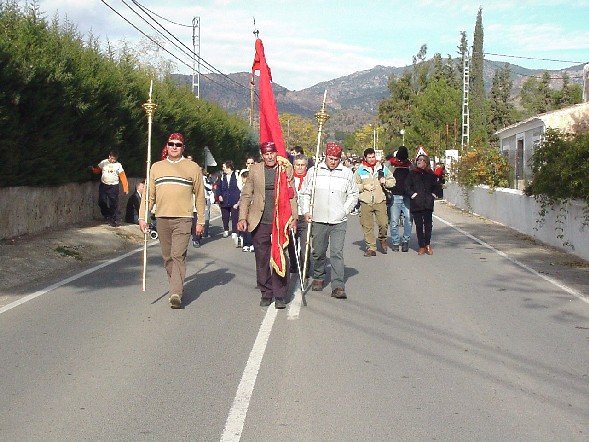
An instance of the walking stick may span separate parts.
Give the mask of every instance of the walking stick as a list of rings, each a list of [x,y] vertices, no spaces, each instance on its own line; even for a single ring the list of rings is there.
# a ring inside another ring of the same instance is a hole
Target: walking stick
[[[295,252],[295,259],[297,266],[299,277],[301,284],[301,288],[302,290],[304,285],[303,281],[303,277],[301,272],[301,268],[299,255],[300,251],[300,245],[297,248],[297,244],[301,244],[298,241],[295,237],[295,232],[291,229],[289,229],[293,243],[293,245]]]
[[[329,119],[329,115],[325,112],[325,107],[327,90],[325,90],[322,106],[319,112],[316,113],[315,116],[318,122],[318,127],[317,144],[316,148],[311,186],[311,197],[309,209],[309,212],[311,216],[311,222],[308,226],[306,239],[304,260],[303,277],[303,281],[307,281],[306,280],[311,241],[312,219],[317,175],[317,171],[319,160],[319,154],[320,150],[323,126],[325,122]],[[307,290],[302,286],[303,293]]]
[[[151,160],[151,146],[152,120],[153,114],[157,106],[152,100],[153,79],[151,80],[148,101],[142,105],[147,115],[148,121],[148,139],[147,148],[146,169],[145,198],[145,207],[144,218],[146,222],[148,221],[149,207],[150,174]],[[146,292],[146,278],[147,256],[147,248],[148,234],[146,231],[144,235],[143,262],[142,283],[142,291]]]

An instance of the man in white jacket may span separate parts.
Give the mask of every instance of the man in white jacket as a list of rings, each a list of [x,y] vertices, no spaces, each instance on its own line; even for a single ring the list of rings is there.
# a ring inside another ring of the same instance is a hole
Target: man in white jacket
[[[359,192],[352,171],[341,164],[342,147],[337,144],[331,142],[327,144],[325,160],[310,169],[304,179],[303,185],[299,195],[299,202],[306,221],[311,224],[313,243],[313,274],[312,291],[319,291],[323,289],[325,281],[326,254],[328,246],[330,246],[331,277],[332,297],[343,299],[348,298],[345,291],[343,251],[347,226],[347,216],[357,204]],[[317,168],[313,206],[311,209],[311,198],[313,182],[314,168]]]

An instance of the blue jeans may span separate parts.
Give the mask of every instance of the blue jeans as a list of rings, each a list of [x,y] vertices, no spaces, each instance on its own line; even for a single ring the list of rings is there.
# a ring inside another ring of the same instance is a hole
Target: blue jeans
[[[409,209],[410,205],[410,197],[401,195],[393,195],[393,201],[389,208],[389,216],[391,240],[393,245],[399,245],[401,242],[409,242],[411,237],[412,223],[412,217]],[[401,213],[403,213],[404,220],[402,241],[399,232],[399,222]]]

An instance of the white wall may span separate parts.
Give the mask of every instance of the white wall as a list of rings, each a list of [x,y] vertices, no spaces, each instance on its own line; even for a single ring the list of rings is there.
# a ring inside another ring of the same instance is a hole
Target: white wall
[[[564,239],[557,238],[555,229],[557,212],[550,210],[546,215],[544,225],[538,225],[540,206],[533,197],[526,196],[523,192],[513,189],[498,188],[491,192],[488,186],[478,186],[468,192],[468,205],[462,189],[457,183],[449,182],[444,192],[445,199],[450,203],[458,207],[502,224],[547,244],[558,248],[589,261],[589,225],[582,230],[583,212],[583,203],[574,201],[566,207],[567,214],[563,224],[564,232]],[[575,249],[562,245],[566,240],[573,245]],[[539,230],[534,230],[535,226]]]

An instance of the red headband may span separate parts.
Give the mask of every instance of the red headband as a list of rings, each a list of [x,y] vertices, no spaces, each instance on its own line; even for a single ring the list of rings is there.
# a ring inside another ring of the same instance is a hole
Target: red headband
[[[326,156],[341,157],[342,151],[342,147],[336,143],[334,142],[329,142],[327,143],[326,152]]]
[[[178,140],[182,142],[184,145],[184,136],[180,133],[173,133],[169,136],[168,141],[173,140]]]
[[[267,153],[273,152],[277,152],[277,149],[275,145],[272,141],[268,141],[263,143],[260,145],[260,151],[262,154]]]

